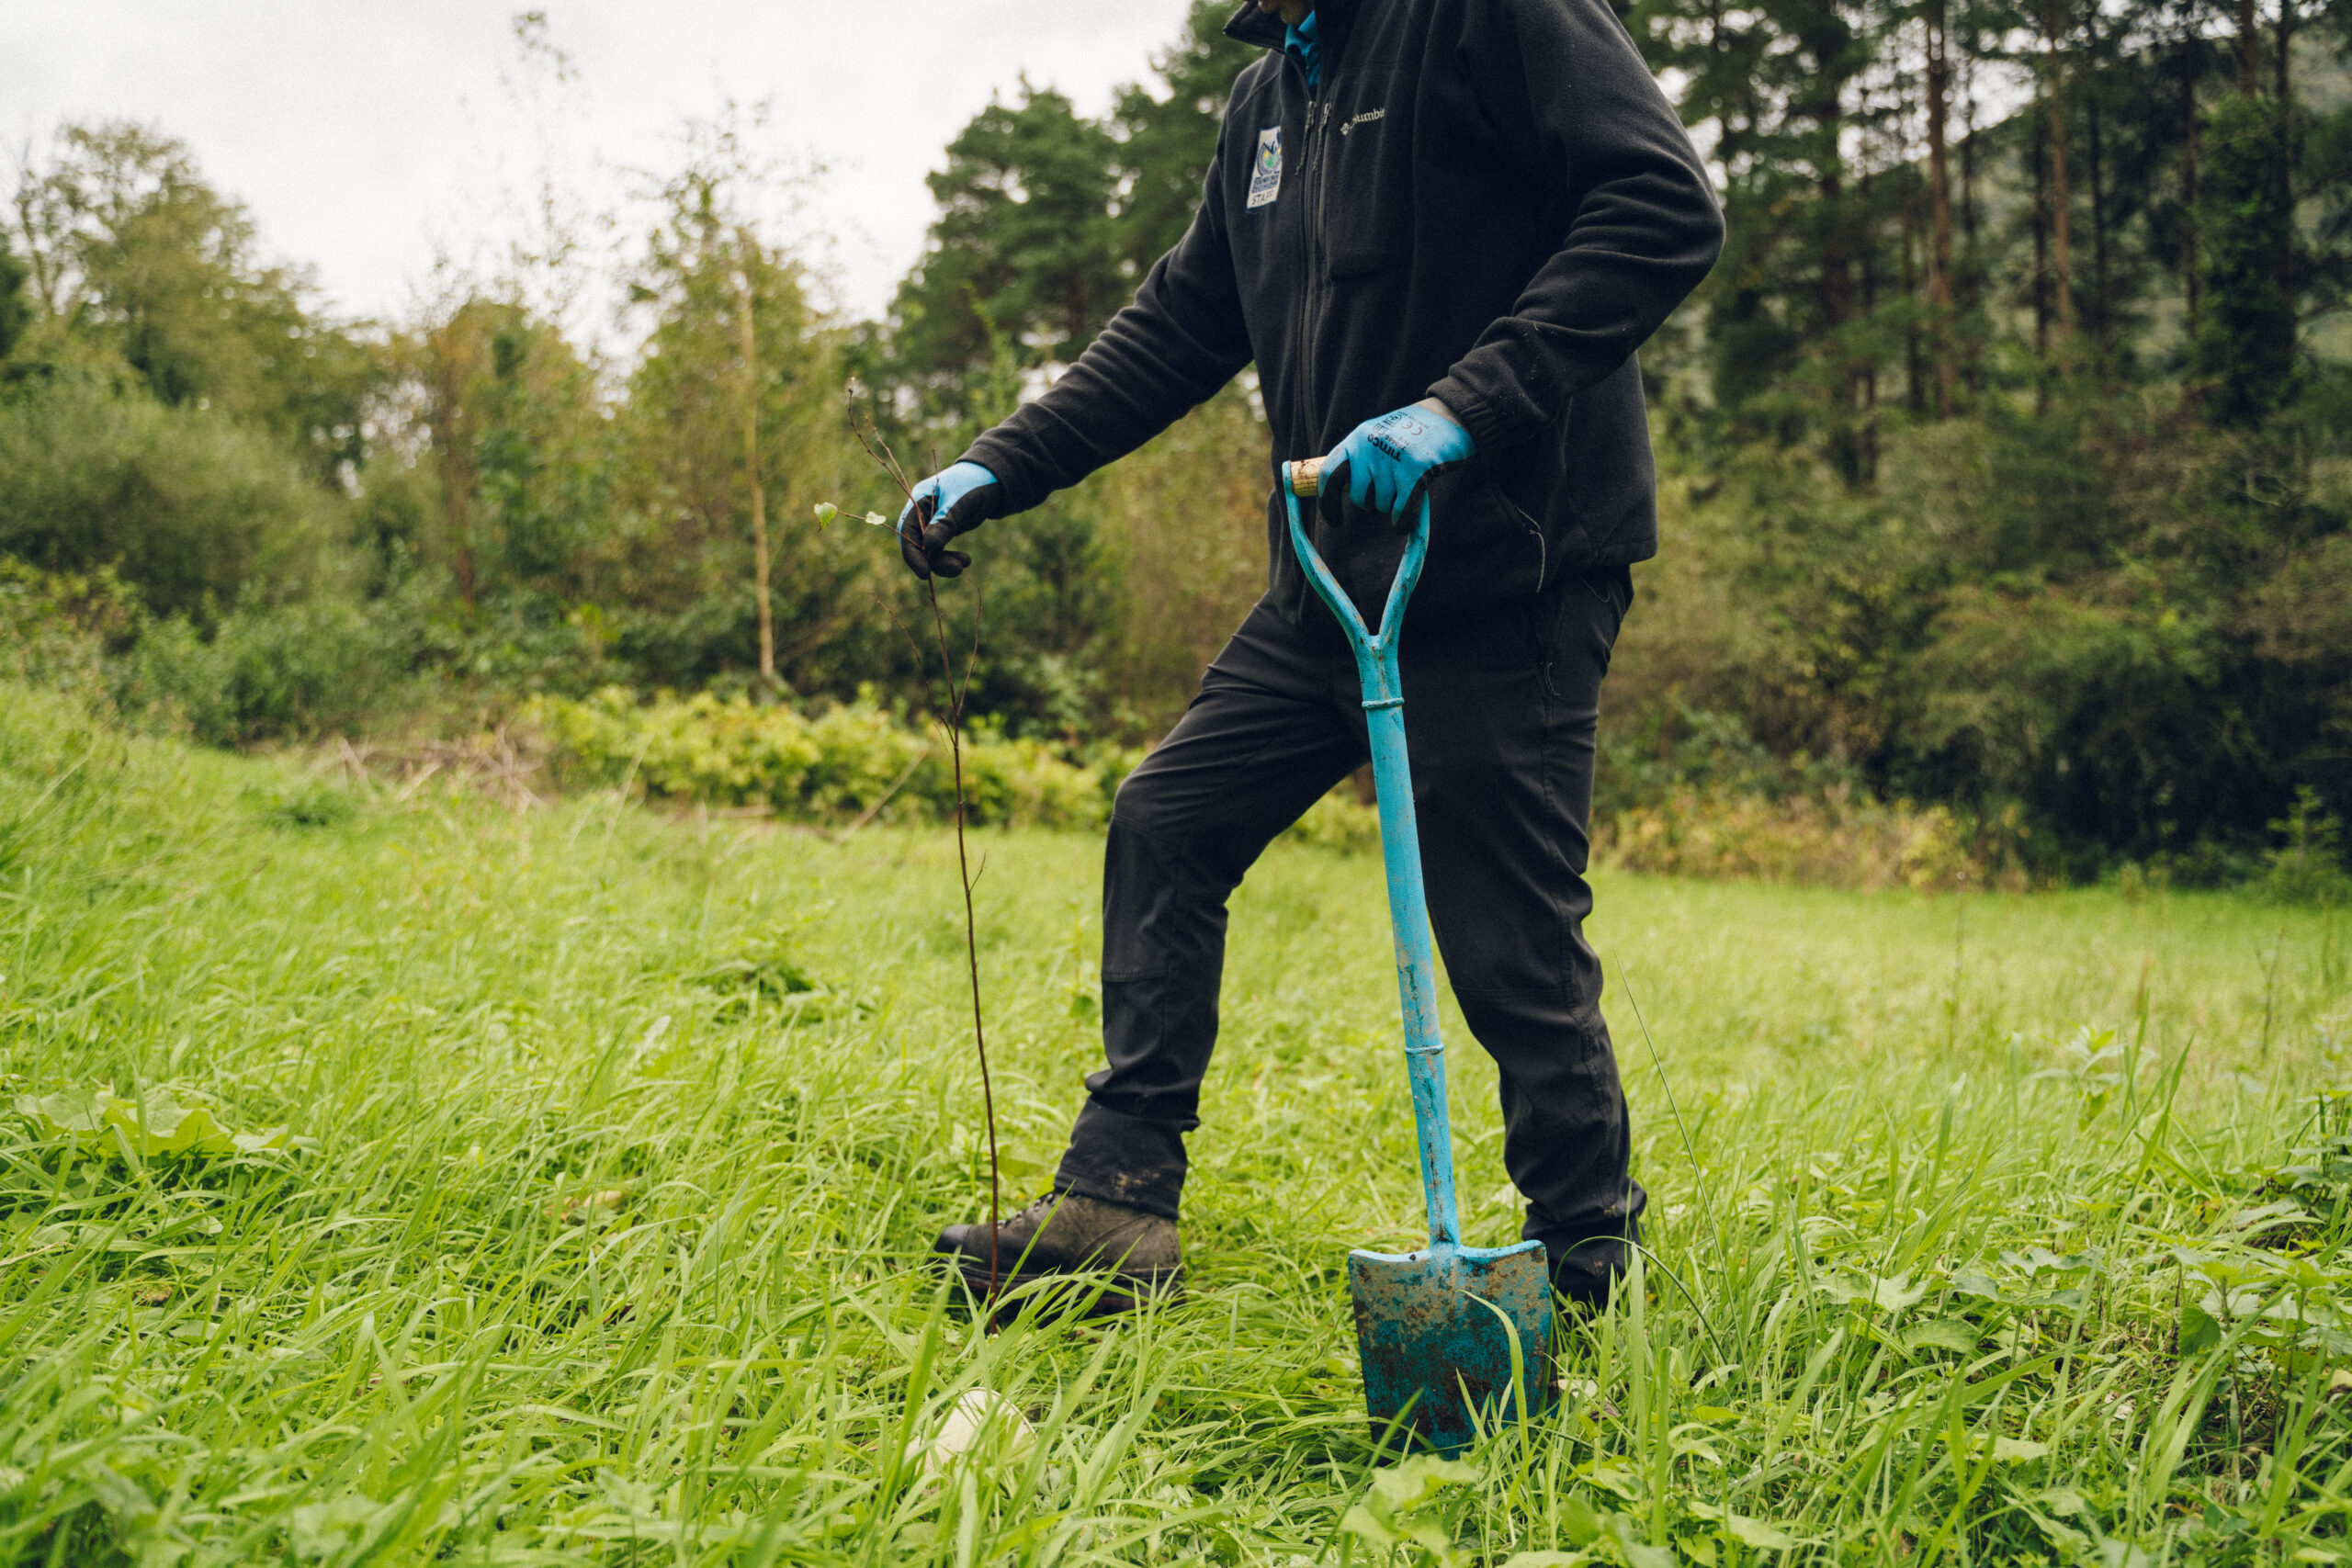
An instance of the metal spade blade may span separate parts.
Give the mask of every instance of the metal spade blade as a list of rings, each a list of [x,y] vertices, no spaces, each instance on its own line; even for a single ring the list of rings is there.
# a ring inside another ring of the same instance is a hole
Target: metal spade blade
[[[1350,1253],[1349,1272],[1371,1427],[1376,1438],[1400,1427],[1440,1453],[1467,1447],[1480,1428],[1517,1417],[1513,1382],[1523,1378],[1530,1415],[1548,1405],[1551,1290],[1544,1245],[1532,1241],[1498,1250],[1441,1246],[1404,1256],[1358,1250]]]

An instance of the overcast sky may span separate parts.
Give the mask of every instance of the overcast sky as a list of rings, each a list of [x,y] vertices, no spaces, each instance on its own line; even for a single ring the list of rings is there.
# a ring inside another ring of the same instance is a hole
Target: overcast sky
[[[677,127],[727,102],[772,104],[763,144],[780,159],[819,160],[825,166],[802,220],[829,244],[842,307],[875,314],[918,254],[933,209],[923,180],[956,131],[995,94],[1014,95],[1021,77],[1069,93],[1083,112],[1100,113],[1118,85],[1147,75],[1151,56],[1176,38],[1185,0],[695,0],[661,6],[605,0],[547,0],[548,38],[571,59],[575,79],[558,89],[545,62],[527,64],[513,36],[514,4],[450,0],[8,0],[0,6],[0,129],[16,151],[69,119],[135,117],[187,141],[213,182],[246,202],[277,254],[311,266],[338,309],[368,316],[399,315],[441,251],[461,253],[503,228],[502,194],[537,188],[541,168],[594,205],[610,207],[630,184],[626,171],[674,165]]]

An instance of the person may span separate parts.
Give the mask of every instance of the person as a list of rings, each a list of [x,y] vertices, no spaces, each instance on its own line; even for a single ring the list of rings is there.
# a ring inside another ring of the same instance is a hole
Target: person
[[[1268,51],[1238,75],[1190,228],[1066,373],[916,489],[898,525],[903,557],[917,576],[953,577],[971,562],[954,542],[987,520],[1018,513],[1141,445],[1255,363],[1275,462],[1329,454],[1310,536],[1353,600],[1375,624],[1420,495],[1432,502],[1431,542],[1401,643],[1413,780],[1433,931],[1466,1023],[1499,1066],[1506,1170],[1527,1203],[1522,1235],[1545,1243],[1555,1287],[1576,1306],[1597,1306],[1624,1267],[1645,1198],[1631,1176],[1628,1113],[1600,1002],[1602,970],[1583,932],[1599,690],[1634,591],[1628,566],[1657,552],[1655,479],[1636,349],[1707,273],[1722,245],[1722,218],[1700,157],[1605,0],[1250,0],[1226,32]],[[1101,972],[1104,1053],[1047,1195],[1003,1223],[949,1225],[935,1244],[980,1292],[1085,1269],[1113,1271],[1097,1312],[1182,1289],[1179,1216],[1186,1153],[1216,1034],[1227,897],[1269,841],[1368,757],[1354,666],[1332,615],[1312,596],[1269,488],[1270,587],[1214,661],[1183,717],[1118,790],[1107,833]]]

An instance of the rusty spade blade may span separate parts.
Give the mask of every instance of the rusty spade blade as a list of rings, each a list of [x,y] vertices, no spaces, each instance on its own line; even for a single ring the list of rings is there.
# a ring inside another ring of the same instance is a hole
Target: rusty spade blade
[[[1546,1407],[1552,1304],[1545,1249],[1532,1240],[1498,1250],[1441,1245],[1403,1256],[1356,1249],[1349,1255],[1349,1272],[1369,1416],[1375,1438],[1396,1428],[1411,1432],[1424,1446],[1447,1453],[1469,1445],[1479,1430],[1517,1417],[1513,1383],[1523,1379],[1531,1415]]]

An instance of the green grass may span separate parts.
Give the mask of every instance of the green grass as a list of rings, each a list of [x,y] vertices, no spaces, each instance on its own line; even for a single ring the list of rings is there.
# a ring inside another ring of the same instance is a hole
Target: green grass
[[[1653,1210],[1645,1287],[1564,1341],[1558,1412],[1498,1433],[1460,1467],[1384,1467],[1363,1418],[1341,1264],[1349,1247],[1410,1242],[1419,1213],[1376,861],[1279,845],[1237,901],[1226,1015],[1187,1205],[1187,1302],[1115,1325],[978,1328],[921,1258],[935,1228],[987,1201],[949,836],[870,829],[852,839],[658,818],[604,795],[520,814],[428,785],[408,797],[96,731],[48,702],[0,688],[0,1059],[11,1100],[90,1091],[207,1103],[228,1132],[291,1129],[293,1152],[124,1158],[17,1115],[0,1133],[0,1561],[17,1562],[1554,1562],[2282,1561],[2351,1549],[2352,1428],[2330,1382],[2352,1357],[2342,1053],[2352,1046],[2352,934],[2323,915],[2195,895],[1910,897],[1603,877],[1596,926]],[[988,833],[978,898],[1012,1201],[1039,1190],[1093,1055],[1096,841],[1085,836]],[[1450,1019],[1466,1224],[1481,1244],[1512,1237],[1490,1067]],[[958,1394],[979,1386],[1025,1407],[1038,1436],[928,1474],[899,1461]]]

